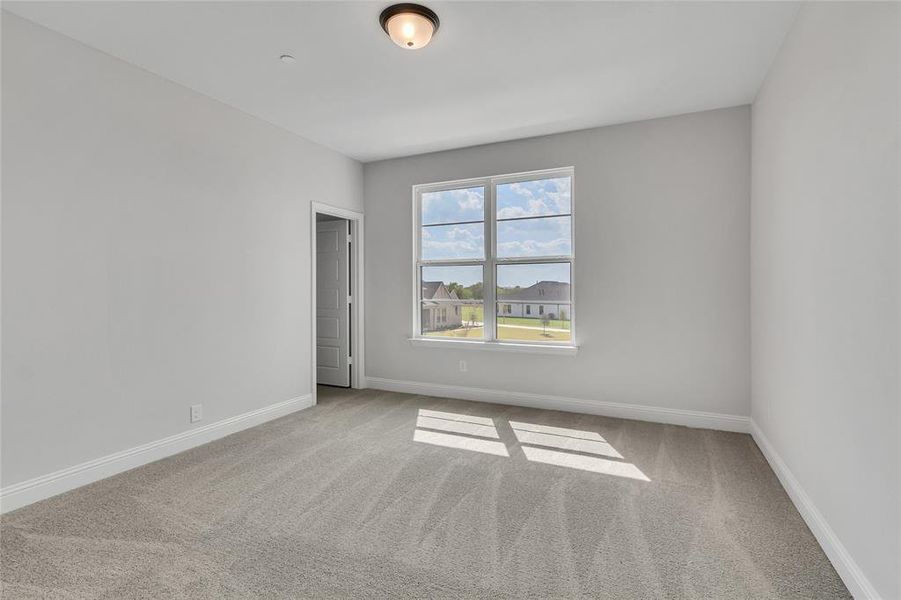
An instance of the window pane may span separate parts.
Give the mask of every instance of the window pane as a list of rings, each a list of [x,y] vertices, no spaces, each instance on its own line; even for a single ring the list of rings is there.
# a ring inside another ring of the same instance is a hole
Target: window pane
[[[541,216],[548,215],[566,215],[571,213],[571,177],[566,177],[553,178],[519,182],[498,185],[496,189],[497,218],[502,219]]]
[[[484,337],[483,328],[483,271],[481,266],[451,266],[429,267],[421,267],[421,335],[461,338],[480,339]]]
[[[462,224],[429,226],[421,228],[421,260],[460,259],[484,259],[484,226],[481,222],[477,224]]]
[[[421,225],[475,221],[484,221],[484,201],[485,191],[483,186],[470,188],[423,193],[421,197]]]
[[[572,239],[571,222],[572,216],[554,217],[535,218],[497,222],[497,254],[499,258],[554,256],[570,256],[572,252]]]
[[[571,342],[571,315],[572,309],[571,286],[571,265],[566,263],[499,265],[497,269],[497,340]]]

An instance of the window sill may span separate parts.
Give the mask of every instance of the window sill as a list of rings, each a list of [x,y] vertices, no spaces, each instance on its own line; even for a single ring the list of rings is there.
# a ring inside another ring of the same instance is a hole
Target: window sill
[[[577,354],[580,347],[573,345],[538,344],[492,341],[436,339],[419,337],[409,338],[411,345],[418,347],[424,347],[450,349],[461,349],[482,350],[506,352],[572,356]]]

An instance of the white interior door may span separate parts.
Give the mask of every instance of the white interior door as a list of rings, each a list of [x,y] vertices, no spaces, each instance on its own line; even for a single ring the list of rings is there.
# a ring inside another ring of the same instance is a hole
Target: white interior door
[[[350,312],[348,248],[349,244],[348,221],[344,220],[317,222],[317,384],[350,387]]]

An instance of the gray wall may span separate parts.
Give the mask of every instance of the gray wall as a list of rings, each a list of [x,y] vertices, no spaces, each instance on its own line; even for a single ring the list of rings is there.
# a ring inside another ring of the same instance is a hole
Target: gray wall
[[[740,415],[749,415],[749,108],[741,107],[372,163],[363,166],[367,227],[366,298],[367,377],[450,384]],[[574,165],[575,171],[576,243],[575,295],[579,354],[573,357],[411,347],[412,245],[411,186],[415,184]],[[468,373],[459,373],[456,368],[458,359],[468,359]]]
[[[856,562],[884,598],[898,598],[899,544],[899,320],[899,295],[898,4],[814,3],[804,5],[753,107],[752,291],[753,355],[752,416]]]
[[[190,429],[188,405],[204,403],[203,425],[310,392],[310,200],[359,209],[362,203],[362,170],[360,164],[149,73],[4,12],[2,31],[2,171],[2,333],[2,482],[4,486]]]

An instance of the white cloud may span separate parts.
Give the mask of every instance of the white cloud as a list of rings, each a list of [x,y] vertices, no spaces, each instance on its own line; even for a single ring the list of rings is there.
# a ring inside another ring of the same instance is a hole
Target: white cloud
[[[446,236],[448,240],[473,241],[478,240],[480,243],[483,239],[483,235],[481,231],[475,233],[467,228],[459,227],[455,227],[447,232]]]
[[[522,207],[518,206],[513,206],[511,207],[505,207],[498,210],[498,218],[504,219],[505,218],[516,218],[530,216],[529,212]]]
[[[505,206],[498,211],[498,218],[515,218],[566,213],[570,211],[570,199],[568,179],[553,179],[536,182],[517,182],[505,186],[505,191],[512,193],[517,198],[512,206]]]
[[[422,241],[423,255],[429,258],[465,258],[482,257],[484,248],[484,239],[481,229],[473,231],[471,226],[457,226],[449,229],[438,239],[428,239],[424,237]]]
[[[509,218],[530,217],[544,215],[550,215],[561,212],[559,209],[551,209],[542,199],[528,199],[526,206],[520,206],[516,205],[502,208],[498,212],[498,218]]]
[[[471,190],[457,190],[455,195],[462,196],[457,198],[458,206],[463,210],[481,210],[483,207],[483,195],[481,191]]]
[[[423,243],[423,248],[438,249],[455,249],[466,250],[481,249],[481,244],[476,244],[470,241],[449,241],[445,242],[439,241],[429,241]]]
[[[560,256],[570,254],[571,248],[569,239],[563,238],[542,242],[532,240],[503,242],[498,244],[498,255],[507,257],[514,256]]]
[[[422,214],[423,222],[432,224],[476,220],[482,220],[484,212],[484,194],[482,188],[449,190],[437,192],[427,192],[422,195]]]

